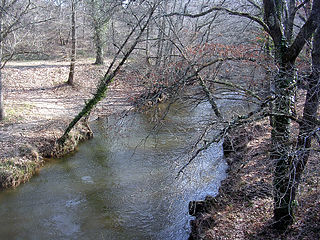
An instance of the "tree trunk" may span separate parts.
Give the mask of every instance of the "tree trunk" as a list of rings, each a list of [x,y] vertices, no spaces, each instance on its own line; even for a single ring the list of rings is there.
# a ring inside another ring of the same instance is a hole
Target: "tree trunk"
[[[288,63],[283,63],[274,81],[275,89],[275,98],[276,96],[273,107],[271,142],[272,140],[272,149],[270,157],[274,164],[274,178],[273,182],[274,196],[274,218],[276,222],[275,225],[276,228],[285,228],[293,222],[293,213],[291,205],[291,194],[288,188],[290,185],[290,168],[292,161],[291,155],[292,149],[290,143],[291,139],[290,128],[290,117],[292,114],[291,110],[294,103],[295,90],[293,86],[295,81],[294,74],[294,68],[292,64]]]
[[[303,172],[308,160],[310,152],[312,136],[317,124],[317,113],[319,105],[320,83],[319,77],[320,69],[320,29],[318,29],[314,36],[312,58],[312,73],[308,80],[308,86],[303,115],[299,131],[298,142],[296,148],[296,153],[294,156],[293,151],[290,147],[289,117],[291,113],[288,96],[294,97],[290,93],[294,82],[290,83],[290,79],[294,79],[294,72],[287,69],[287,77],[281,76],[283,84],[282,87],[286,87],[280,100],[276,101],[276,107],[281,115],[275,117],[272,136],[273,151],[271,157],[275,162],[274,189],[274,197],[275,207],[274,211],[275,225],[278,229],[286,229],[288,225],[292,224],[294,218],[293,209],[297,190]]]
[[[307,156],[309,155],[311,144],[311,137],[312,133],[317,125],[317,114],[319,105],[320,89],[320,31],[319,27],[314,36],[313,42],[312,61],[312,73],[310,77],[309,75],[308,82],[308,86],[303,115],[302,123],[300,127],[299,137],[297,146],[298,148],[298,153],[301,153],[303,157],[300,157],[301,166],[297,167],[297,174],[301,175],[300,171],[302,171],[307,161]],[[306,156],[306,160],[301,160],[305,158]]]
[[[308,86],[306,98],[304,108],[303,117],[300,126],[295,158],[290,170],[292,182],[291,190],[293,199],[295,198],[299,183],[300,183],[301,177],[308,160],[310,154],[312,137],[313,137],[315,129],[317,125],[317,114],[319,105],[320,95],[320,30],[319,27],[314,36],[313,42],[312,61],[312,73],[308,79]]]
[[[0,67],[0,121],[4,120],[5,116],[3,102],[4,101],[3,96],[2,78],[2,70]],[[1,49],[0,51],[0,65],[2,64],[1,57],[2,59],[1,53]],[[1,45],[0,47],[1,48]]]
[[[288,5],[285,12],[286,12],[286,16],[287,15],[285,19],[284,24],[285,29],[284,34],[286,38],[287,42],[291,43],[293,36],[293,32],[295,15],[296,11],[295,6],[296,8],[296,2],[295,0],[291,0],[287,3]]]
[[[2,20],[3,16],[2,13],[2,9],[0,12],[0,121],[2,121],[5,117],[3,100],[3,94],[2,77]],[[1,4],[2,6],[4,5],[2,4]]]
[[[71,3],[71,9],[72,13],[71,18],[71,25],[72,38],[71,57],[70,68],[69,75],[68,79],[67,84],[73,86],[74,84],[74,75],[75,69],[76,51],[76,28],[75,23],[76,25],[75,18],[75,14],[76,16],[75,9],[75,0],[72,0]]]
[[[101,27],[96,25],[94,27],[94,37],[96,49],[96,60],[94,64],[101,65],[99,64],[104,64],[103,53],[103,31]]]
[[[283,28],[285,23],[282,18],[283,6],[283,1],[279,0],[263,0],[264,12],[264,20],[268,27],[268,31],[273,40],[275,48],[275,58],[279,71],[272,84],[274,88],[271,91],[275,98],[273,103],[270,122],[272,127],[271,139],[272,147],[270,157],[273,162],[274,166],[273,193],[274,191],[274,218],[275,222],[274,227],[283,230],[287,228],[293,221],[293,207],[295,199],[294,188],[295,184],[294,180],[295,176],[291,174],[293,163],[293,149],[290,131],[290,121],[293,116],[292,109],[294,109],[296,88],[296,84],[294,68],[295,61],[306,42],[312,35],[319,25],[320,7],[320,1],[313,1],[312,10],[310,16],[302,27],[293,41],[291,40],[292,36],[291,29],[295,11],[291,11],[288,17],[286,28]],[[295,1],[290,1],[290,9],[292,10]],[[283,36],[283,32],[288,33]],[[287,45],[292,42],[290,46]]]
[[[157,45],[157,51],[156,62],[156,66],[160,66],[160,65],[162,61],[163,56],[164,38],[165,26],[166,26],[165,22],[165,18],[163,17],[158,21],[160,22],[158,28]],[[163,10],[159,8],[159,15],[163,14]]]

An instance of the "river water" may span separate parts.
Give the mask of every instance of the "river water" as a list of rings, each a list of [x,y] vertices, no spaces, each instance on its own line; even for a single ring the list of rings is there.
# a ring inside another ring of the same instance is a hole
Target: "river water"
[[[120,240],[135,240],[153,239],[180,240],[188,238],[189,229],[188,202],[192,200],[202,199],[208,194],[213,195],[217,193],[220,182],[225,176],[226,164],[223,159],[221,143],[213,145],[192,162],[181,176],[177,177],[178,170],[187,162],[186,154],[190,147],[200,133],[201,126],[214,117],[208,104],[204,103],[194,108],[173,105],[166,118],[161,123],[161,127],[155,127],[154,123],[150,122],[150,115],[134,113],[119,119],[112,116],[107,119],[92,122],[92,128],[95,134],[93,139],[82,144],[76,153],[59,160],[54,160],[49,163],[29,182],[13,190],[7,190],[0,193],[0,240],[68,239],[87,240],[93,239]]]

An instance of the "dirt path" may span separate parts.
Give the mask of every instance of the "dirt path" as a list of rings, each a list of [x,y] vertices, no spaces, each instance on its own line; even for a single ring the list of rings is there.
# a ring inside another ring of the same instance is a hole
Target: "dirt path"
[[[68,76],[69,68],[67,62],[34,62],[19,62],[8,63],[3,70],[4,82],[4,94],[6,118],[0,125],[0,184],[16,174],[20,174],[24,172],[33,171],[35,165],[39,165],[41,161],[41,147],[51,142],[60,137],[69,122],[82,108],[86,100],[90,99],[96,88],[97,83],[104,73],[106,66],[95,66],[91,63],[87,61],[79,61],[76,66],[75,83],[75,88],[65,85]],[[138,91],[133,91],[134,87],[119,79],[113,83],[108,92],[106,98],[99,104],[91,115],[92,119],[112,113],[118,113],[130,109],[131,105],[129,99]],[[12,185],[19,185],[18,180]],[[35,156],[39,152],[40,156]],[[26,153],[30,153],[28,158]]]

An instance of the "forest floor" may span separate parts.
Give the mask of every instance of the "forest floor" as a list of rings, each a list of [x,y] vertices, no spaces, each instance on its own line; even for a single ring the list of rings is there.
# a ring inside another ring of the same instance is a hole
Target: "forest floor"
[[[95,92],[97,84],[106,70],[106,66],[100,66],[94,65],[88,60],[77,61],[75,73],[75,86],[73,87],[66,85],[69,71],[69,62],[42,61],[22,62],[9,62],[3,70],[4,100],[4,106],[6,114],[5,121],[0,122],[0,187],[7,187],[16,186],[25,181],[31,176],[36,168],[43,164],[43,155],[48,145],[53,144],[63,133],[68,124],[84,105],[86,100],[90,99]],[[128,110],[133,106],[129,102],[137,92],[134,84],[117,79],[113,82],[108,91],[107,96],[95,109],[90,116],[91,120],[102,116],[106,116],[112,113],[119,113]]]
[[[223,181],[217,197],[213,198],[207,197],[211,207],[209,211],[197,217],[193,224],[195,237],[190,239],[242,239],[240,240],[250,239],[254,240],[259,239],[280,239],[295,240],[299,239],[312,240],[320,240],[320,165],[319,163],[320,155],[318,151],[312,151],[309,161],[306,167],[302,182],[299,188],[297,200],[297,206],[294,224],[284,233],[278,232],[272,229],[273,219],[272,175],[273,169],[273,165],[269,158],[270,144],[270,126],[267,119],[246,128],[238,129],[231,133],[231,138],[237,139],[234,141],[242,144],[242,149],[236,152],[230,154],[227,158],[229,169],[227,179]],[[319,149],[318,142],[313,142],[315,149]],[[293,126],[293,131],[297,129],[297,126]],[[302,109],[301,102],[299,108]]]

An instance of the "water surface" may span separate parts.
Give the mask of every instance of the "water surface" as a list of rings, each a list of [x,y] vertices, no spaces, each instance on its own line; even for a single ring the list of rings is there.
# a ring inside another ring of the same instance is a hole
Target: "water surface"
[[[161,121],[161,127],[155,128],[154,123],[150,122],[151,115],[135,113],[122,118],[114,117],[97,121],[91,124],[96,136],[92,139],[80,145],[79,149],[76,153],[61,160],[55,160],[46,165],[36,177],[32,178],[30,182],[14,190],[5,191],[0,193],[0,239],[16,240],[57,239],[79,239],[88,240],[92,239],[125,240],[162,239],[171,240],[187,239],[189,228],[188,204],[190,200],[201,199],[209,194],[213,195],[217,193],[220,182],[225,176],[226,165],[222,158],[221,143],[214,145],[191,163],[183,175],[177,177],[178,170],[186,163],[186,154],[201,131],[202,125],[213,118],[209,105],[204,103],[195,108],[187,108],[180,105],[173,106],[165,120]]]

